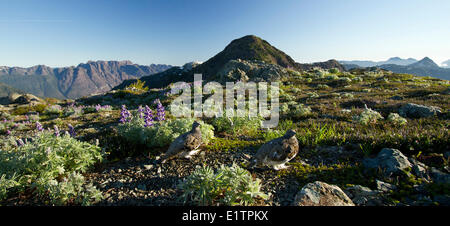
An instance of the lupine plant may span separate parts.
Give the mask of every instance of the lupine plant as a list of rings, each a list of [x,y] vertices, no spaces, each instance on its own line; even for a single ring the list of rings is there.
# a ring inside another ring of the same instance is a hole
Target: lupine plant
[[[153,125],[153,116],[152,111],[146,104],[145,108],[144,119],[145,125],[143,126],[148,127],[149,127]]]
[[[28,142],[23,142],[19,145],[11,144],[2,146],[0,153],[0,171],[2,175],[0,178],[0,198],[3,199],[7,197],[10,192],[21,192],[29,188],[33,188],[34,193],[42,200],[49,200],[51,204],[58,205],[72,204],[85,205],[98,201],[101,197],[100,192],[91,185],[84,185],[84,180],[80,173],[86,172],[92,165],[102,160],[103,156],[100,147],[84,142],[79,141],[67,135],[55,136],[53,133],[44,131],[36,134],[32,141]],[[14,141],[11,139],[4,142],[5,143]]]
[[[145,122],[145,118],[135,117],[130,117],[130,121],[119,124],[118,129],[119,135],[129,142],[134,144],[145,145],[148,147],[163,147],[168,145],[181,134],[190,131],[195,120],[192,118],[181,118],[170,120],[155,122],[153,122],[152,126],[148,126],[149,122]],[[203,142],[208,143],[210,139],[214,137],[214,127],[201,121],[200,120]]]
[[[221,166],[216,173],[210,167],[206,166],[198,168],[180,184],[180,187],[184,192],[182,196],[186,201],[184,202],[191,201],[198,205],[225,205],[229,206],[238,205],[254,205],[261,201],[266,200],[269,196],[261,191],[261,184],[259,179],[254,180],[251,174],[246,170],[234,164],[231,167]]]
[[[125,123],[130,121],[131,119],[131,114],[127,109],[125,105],[122,105],[121,114],[121,116],[119,120],[121,123]]]
[[[159,99],[156,99],[154,103],[156,103],[157,107],[157,115],[156,117],[158,121],[164,121],[165,119],[165,109],[163,105],[162,104]]]

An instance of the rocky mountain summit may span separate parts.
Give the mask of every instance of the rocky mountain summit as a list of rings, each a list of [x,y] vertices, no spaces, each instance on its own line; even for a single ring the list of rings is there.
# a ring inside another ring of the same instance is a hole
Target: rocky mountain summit
[[[306,71],[316,67],[327,69],[336,68],[341,71],[344,71],[344,67],[335,60],[308,64],[303,64],[295,62],[292,58],[266,41],[254,35],[248,35],[241,38],[233,40],[226,48],[205,62],[200,64],[196,64],[191,70],[186,70],[187,67],[175,67],[164,72],[149,76],[145,76],[140,79],[145,82],[147,87],[152,88],[161,88],[178,81],[192,82],[194,74],[199,73],[203,75],[203,79],[207,81],[223,81],[224,78],[237,80],[241,78],[241,71],[248,72],[255,75],[258,70],[254,72],[254,68],[265,68],[261,71],[265,71],[262,80],[266,78],[273,79],[281,76],[281,71],[287,69],[295,71]],[[136,80],[125,81],[115,88],[116,89],[121,89],[135,82]],[[261,80],[253,76],[254,81]],[[244,75],[242,79],[247,79]]]

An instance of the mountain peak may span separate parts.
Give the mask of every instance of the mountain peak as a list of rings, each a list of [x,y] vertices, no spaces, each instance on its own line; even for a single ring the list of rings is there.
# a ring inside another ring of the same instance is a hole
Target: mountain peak
[[[417,67],[422,67],[437,68],[439,67],[435,62],[428,57],[426,57],[421,60],[415,63],[410,65],[410,66]]]
[[[254,35],[247,35],[232,41],[226,46],[224,50],[197,67],[198,71],[213,77],[216,75],[220,68],[231,60],[235,60],[239,59],[244,60],[258,60],[266,63],[273,64],[288,68],[297,68],[296,62],[289,56],[282,51],[269,44],[268,42]]]

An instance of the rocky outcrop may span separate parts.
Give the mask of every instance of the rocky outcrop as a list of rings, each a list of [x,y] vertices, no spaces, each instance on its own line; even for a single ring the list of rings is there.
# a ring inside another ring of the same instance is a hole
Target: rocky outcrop
[[[437,115],[441,113],[441,109],[437,107],[420,105],[412,103],[410,103],[403,105],[399,110],[399,114],[404,117],[416,118],[431,117]]]
[[[238,59],[236,60],[231,60],[226,64],[219,70],[218,75],[221,81],[245,81],[243,82],[252,81],[256,82],[265,81],[275,81],[280,79],[280,78],[288,76],[287,70],[275,64],[268,64],[262,61],[257,61],[255,60],[251,61],[247,61]]]
[[[306,184],[296,196],[294,203],[295,206],[354,206],[354,204],[350,198],[336,185],[330,185],[319,181],[315,181],[317,182]]]
[[[399,150],[395,149],[387,148],[383,148],[379,153],[376,158],[371,159],[367,158],[363,160],[363,164],[366,168],[375,169],[381,169],[386,176],[389,176],[393,174],[399,173],[403,170],[412,167],[411,163],[409,162],[407,157],[402,154]]]
[[[43,100],[31,94],[25,94],[13,93],[5,97],[0,98],[0,104],[5,105],[15,104],[20,105],[26,105],[28,104],[35,105],[43,102]]]

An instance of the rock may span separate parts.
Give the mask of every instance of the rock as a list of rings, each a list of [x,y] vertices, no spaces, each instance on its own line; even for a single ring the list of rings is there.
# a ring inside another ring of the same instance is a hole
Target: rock
[[[430,171],[431,171],[430,173],[433,180],[437,183],[443,183],[447,184],[450,183],[450,175],[439,170],[433,167],[432,167]]]
[[[418,104],[409,103],[407,104],[402,106],[399,110],[399,114],[404,117],[417,118],[429,117],[437,115],[441,113],[441,109],[437,107],[431,106],[418,105]]]
[[[399,150],[395,149],[387,148],[383,148],[379,153],[376,158],[371,159],[367,158],[363,160],[363,165],[367,168],[373,168],[378,169],[378,168],[382,169],[385,175],[389,176],[392,174],[400,173],[403,170],[412,167],[411,163],[409,162],[407,157],[402,154]]]
[[[396,190],[397,188],[396,186],[379,180],[376,180],[377,188],[380,191],[384,192],[388,192],[392,190]]]
[[[349,196],[348,197],[352,199],[353,203],[357,204],[358,205],[377,205],[377,203],[380,203],[379,196],[378,198],[379,191],[373,191],[369,188],[359,185],[355,185],[345,189],[345,193]]]
[[[274,64],[269,64],[262,61],[254,60],[245,60],[237,59],[235,60],[230,60],[219,70],[218,75],[219,79],[223,81],[253,81],[257,82],[266,81],[272,81],[279,80],[280,78],[288,76],[286,69]]]
[[[427,179],[428,181],[429,177],[427,171],[428,167],[424,164],[420,162],[415,159],[411,158],[409,158],[409,160],[413,166],[412,167],[412,171],[414,174],[415,175],[421,178]]]
[[[354,206],[354,204],[350,198],[336,185],[330,185],[320,181],[316,181],[316,182],[305,185],[298,193],[295,197],[294,205],[297,206]]]

